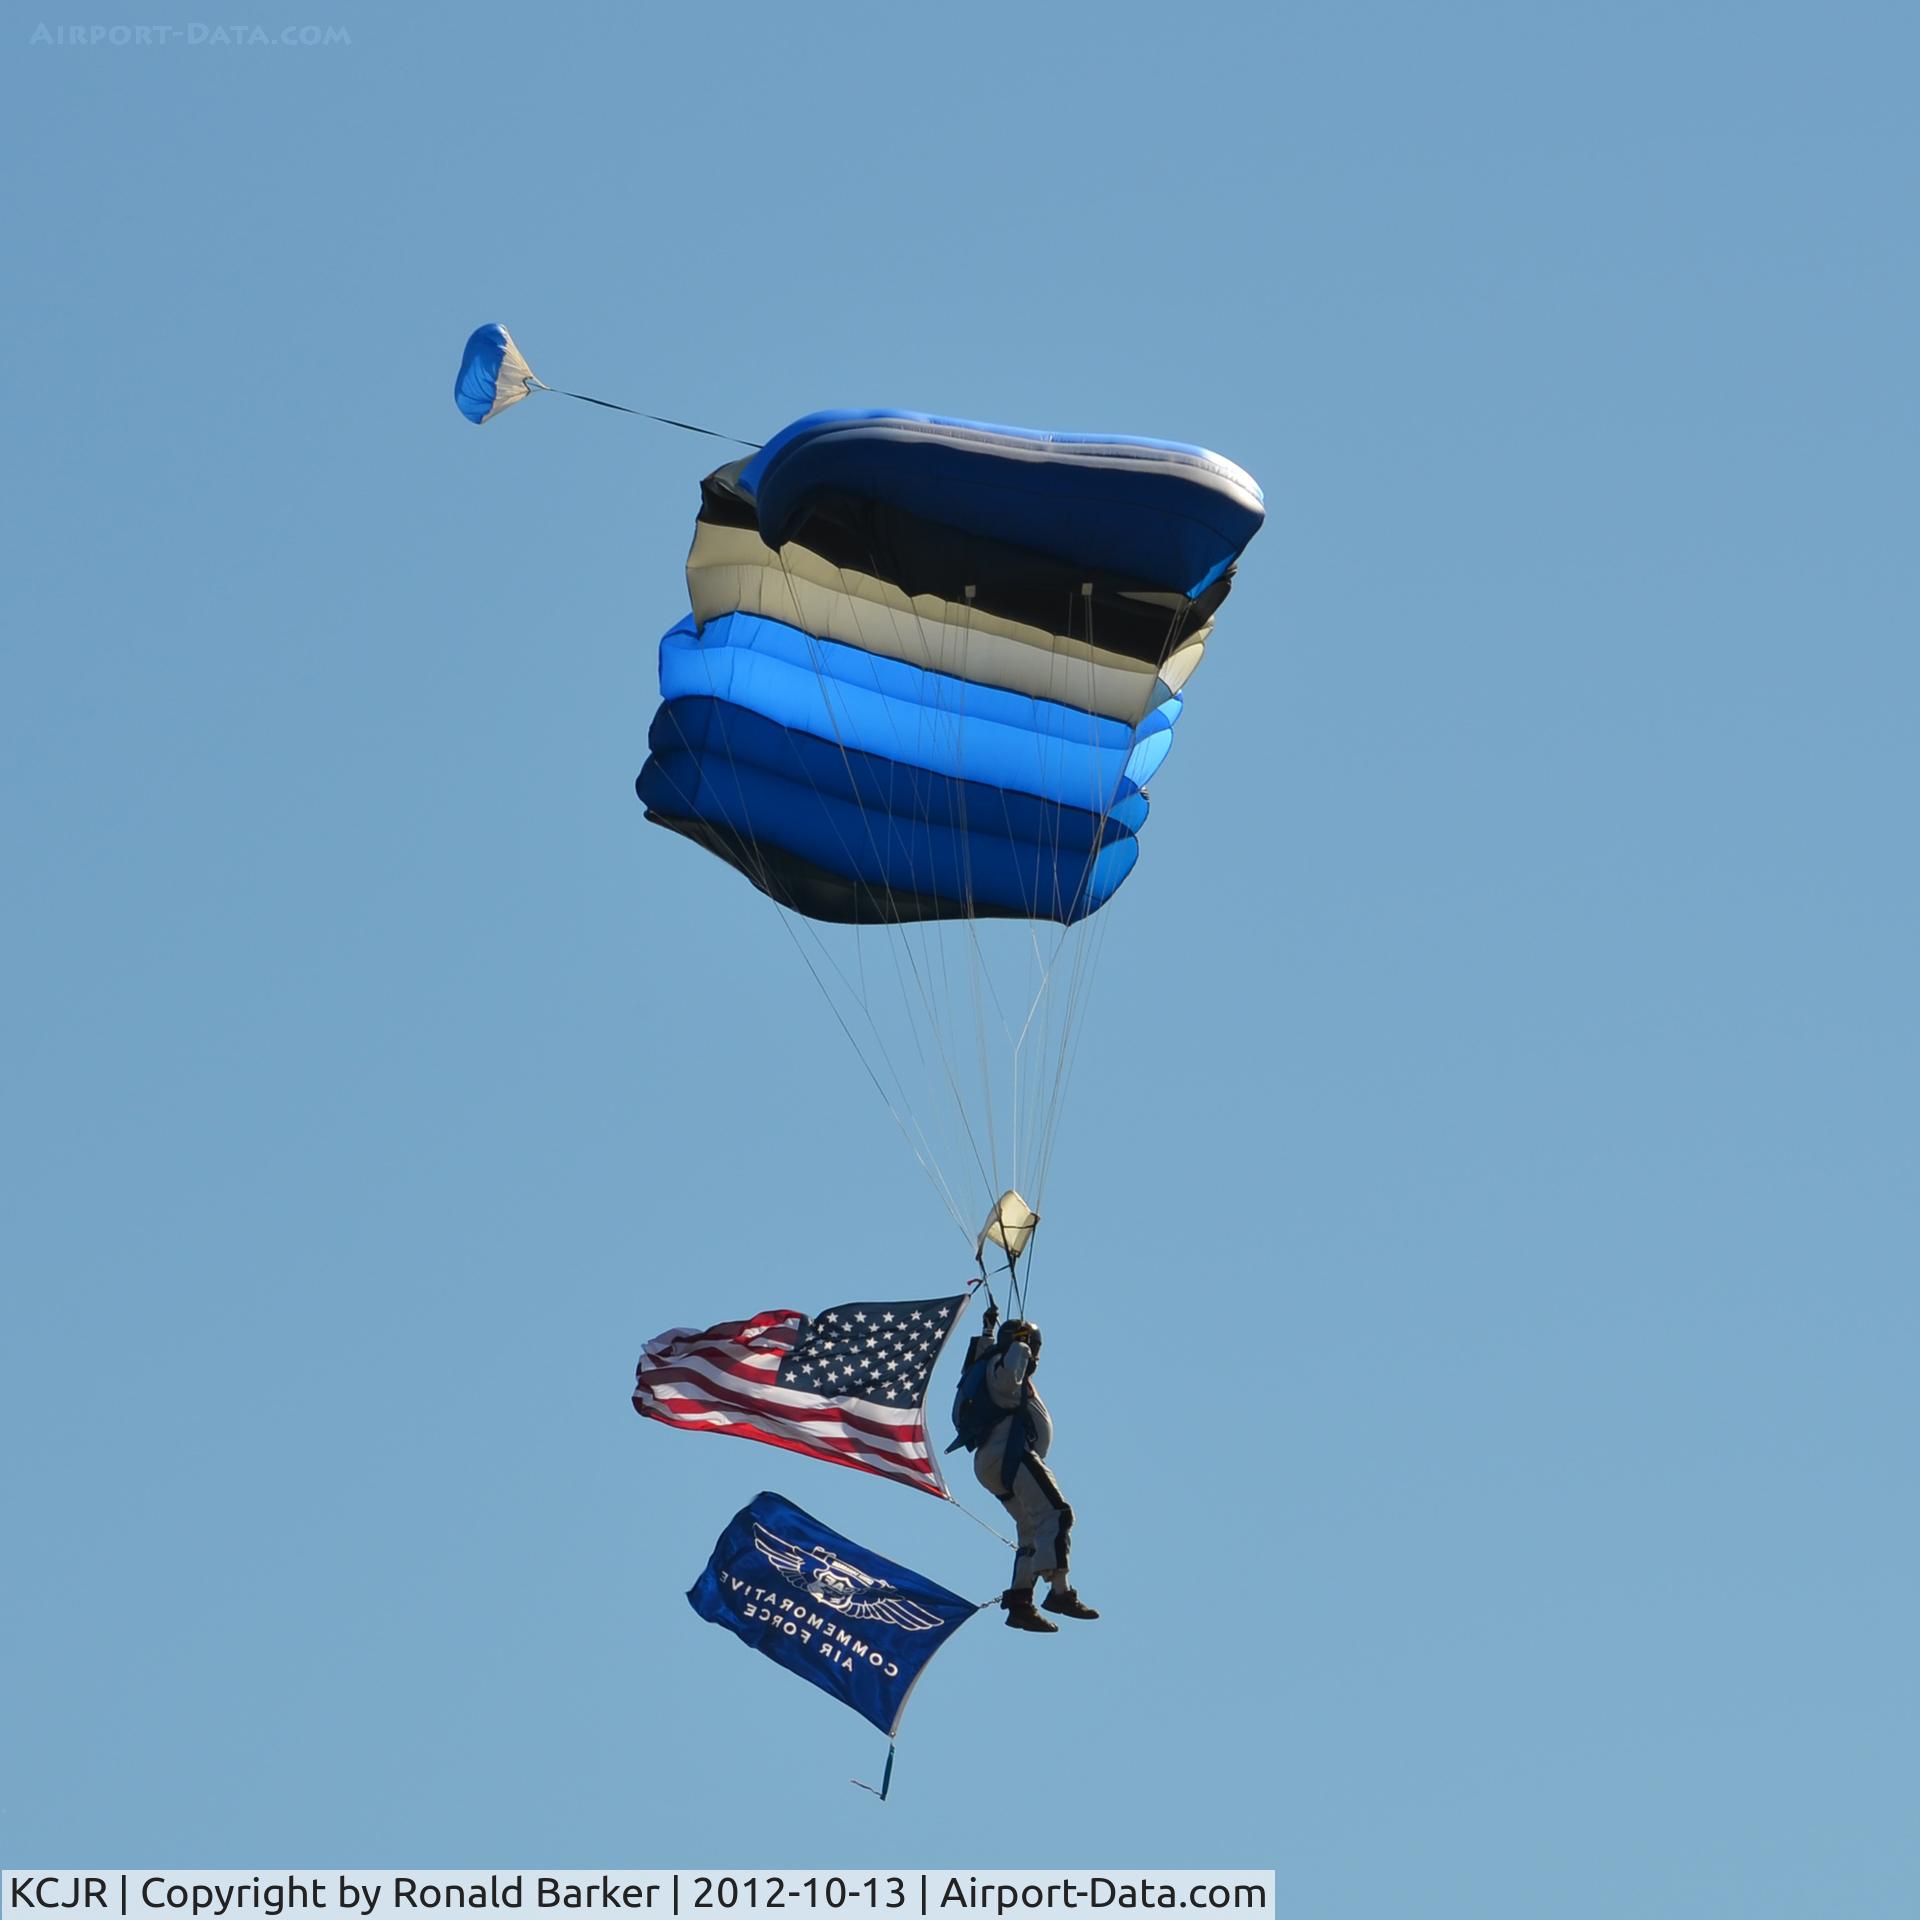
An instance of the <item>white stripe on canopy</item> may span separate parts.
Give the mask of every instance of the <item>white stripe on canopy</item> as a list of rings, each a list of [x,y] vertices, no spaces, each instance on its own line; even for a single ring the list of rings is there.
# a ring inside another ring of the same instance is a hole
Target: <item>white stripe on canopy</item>
[[[889,581],[835,564],[797,541],[775,553],[754,529],[700,521],[686,566],[692,611],[701,624],[725,614],[743,612],[783,622],[813,635],[922,668],[1058,703],[1135,725],[1188,679],[1200,662],[1211,622],[1194,631],[1159,668],[1075,638],[930,595],[910,596]]]

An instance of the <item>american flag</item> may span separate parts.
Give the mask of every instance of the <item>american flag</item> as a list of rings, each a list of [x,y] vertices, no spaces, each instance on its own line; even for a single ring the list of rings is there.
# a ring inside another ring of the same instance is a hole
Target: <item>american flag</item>
[[[809,1318],[794,1310],[773,1310],[706,1329],[673,1328],[645,1345],[632,1401],[638,1413],[674,1426],[738,1435],[900,1481],[949,1498],[927,1435],[923,1402],[931,1372],[966,1302],[962,1295],[930,1300],[850,1303]]]

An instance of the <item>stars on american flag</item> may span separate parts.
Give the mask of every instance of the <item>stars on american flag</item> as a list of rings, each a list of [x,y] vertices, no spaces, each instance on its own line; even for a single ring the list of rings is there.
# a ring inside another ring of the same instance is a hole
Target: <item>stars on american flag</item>
[[[779,1366],[778,1383],[781,1387],[837,1398],[849,1397],[911,1407],[922,1400],[932,1368],[963,1298],[889,1303],[854,1303],[831,1309],[803,1323],[794,1344]]]

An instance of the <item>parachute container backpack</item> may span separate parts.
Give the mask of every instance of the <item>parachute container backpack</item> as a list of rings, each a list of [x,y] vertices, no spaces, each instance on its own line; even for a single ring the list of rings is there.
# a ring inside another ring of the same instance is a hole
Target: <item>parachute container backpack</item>
[[[1149,796],[1242,551],[1264,520],[1261,491],[1244,470],[1205,449],[1166,441],[1032,431],[918,414],[879,411],[815,413],[705,479],[686,572],[692,610],[661,641],[659,706],[636,787],[649,817],[734,868],[772,902],[890,1113],[977,1259],[993,1248],[1026,1275],[1085,1000],[1113,899],[1137,867]]]

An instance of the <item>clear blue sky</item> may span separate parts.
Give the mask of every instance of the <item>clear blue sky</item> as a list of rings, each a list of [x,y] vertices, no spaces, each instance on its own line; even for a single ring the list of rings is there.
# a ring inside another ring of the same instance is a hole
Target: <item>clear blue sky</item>
[[[856,6],[537,10],[481,4],[242,15],[348,28],[348,47],[45,46],[15,11],[0,106],[10,188],[4,604],[6,1540],[0,1854],[10,1864],[1272,1864],[1289,1910],[1319,1916],[1885,1916],[1915,1907],[1917,1105],[1915,342],[1920,336],[1911,9],[1868,6]],[[641,816],[631,791],[709,443],[553,401],[474,432],[448,393],[465,333],[498,317],[548,379],[758,438],[815,406],[874,404],[1205,442],[1257,474],[1271,506],[1189,708],[1107,947],[1049,1197],[1042,1317],[1083,1585],[1108,1617],[1044,1642],[970,1625],[915,1695],[889,1807],[844,1785],[882,1752],[861,1723],[695,1620],[681,1596],[727,1516],[763,1485],[969,1593],[999,1586],[1003,1550],[934,1501],[762,1449],[642,1426],[625,1399],[639,1342],[667,1324],[953,1284],[958,1244],[762,902]]]

